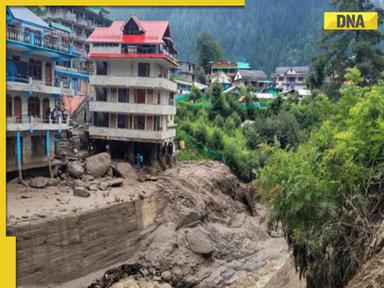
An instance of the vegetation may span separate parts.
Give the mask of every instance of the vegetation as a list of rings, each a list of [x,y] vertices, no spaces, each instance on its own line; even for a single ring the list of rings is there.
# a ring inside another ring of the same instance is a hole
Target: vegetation
[[[267,165],[259,171],[259,177],[255,182],[255,187],[271,203],[271,209],[269,222],[272,227],[282,226],[295,257],[295,262],[301,273],[306,275],[308,287],[343,287],[354,274],[357,268],[371,256],[375,248],[373,247],[375,221],[384,218],[382,184],[384,180],[383,174],[384,130],[384,82],[370,87],[361,87],[357,85],[363,80],[358,69],[347,69],[346,80],[350,83],[342,88],[340,101],[331,104],[324,96],[322,103],[328,110],[320,127],[312,132],[307,142],[300,145],[298,149],[284,150],[278,147],[270,147]]]

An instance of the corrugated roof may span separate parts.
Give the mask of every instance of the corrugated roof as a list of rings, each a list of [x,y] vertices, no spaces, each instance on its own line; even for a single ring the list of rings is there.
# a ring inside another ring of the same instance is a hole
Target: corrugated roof
[[[144,29],[144,33],[137,35],[123,35],[122,29],[126,22],[120,21],[116,21],[112,23],[110,27],[104,28],[96,28],[88,38],[87,41],[90,42],[103,42],[126,43],[143,43],[154,44],[163,43],[163,38],[169,23],[168,21],[151,21],[139,20],[137,19],[140,25]]]
[[[238,72],[240,74],[241,78],[241,80],[247,81],[251,81],[266,80],[267,78],[266,74],[262,71],[260,70],[242,70]]]
[[[275,72],[275,74],[284,74],[291,70],[291,69],[297,73],[308,73],[309,71],[309,66],[295,66],[293,67],[276,67]]]
[[[70,33],[73,31],[68,27],[59,23],[54,22],[50,22],[50,26],[55,29],[60,30],[65,32]]]
[[[48,23],[35,14],[29,9],[25,7],[19,6],[15,7],[8,7],[9,10],[13,17],[17,20],[45,28],[49,28],[49,27]]]

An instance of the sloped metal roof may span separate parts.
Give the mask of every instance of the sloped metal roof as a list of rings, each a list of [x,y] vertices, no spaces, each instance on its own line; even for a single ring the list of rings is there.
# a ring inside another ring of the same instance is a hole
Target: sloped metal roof
[[[20,6],[14,7],[10,6],[12,7],[8,7],[8,8],[14,19],[24,22],[30,25],[35,25],[41,28],[41,27],[49,29],[49,26],[47,22],[46,22],[41,18],[35,14],[29,9],[25,7]]]

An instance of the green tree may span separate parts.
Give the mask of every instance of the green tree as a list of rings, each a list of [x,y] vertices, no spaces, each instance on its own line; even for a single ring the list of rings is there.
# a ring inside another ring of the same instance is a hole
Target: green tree
[[[206,77],[204,69],[202,66],[198,66],[195,70],[194,72],[196,80],[201,83],[206,84]]]
[[[213,134],[211,138],[209,143],[211,148],[215,150],[222,150],[224,147],[224,143],[222,134],[219,129],[215,129]]]
[[[196,48],[198,60],[198,65],[202,67],[206,68],[210,61],[216,61],[223,60],[224,56],[224,51],[209,31],[203,31],[198,34],[196,40]]]
[[[197,87],[193,86],[191,91],[189,95],[189,100],[194,101],[195,101],[201,98],[201,93],[199,89]]]

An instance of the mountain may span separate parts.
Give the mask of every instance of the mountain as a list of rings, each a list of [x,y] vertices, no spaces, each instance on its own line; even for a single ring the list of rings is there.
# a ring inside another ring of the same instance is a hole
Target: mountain
[[[135,15],[139,18],[150,20],[166,19],[170,21],[171,29],[179,54],[178,58],[184,60],[195,60],[195,42],[196,36],[200,31],[209,30],[224,49],[229,60],[248,61],[254,69],[262,69],[269,75],[278,65],[308,65],[312,54],[316,51],[313,42],[319,37],[322,26],[323,12],[330,9],[326,0],[246,0],[246,7],[156,7],[109,7],[111,18],[115,20],[125,20],[131,15]]]

